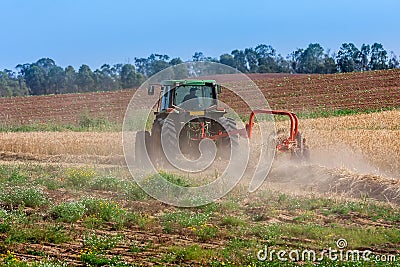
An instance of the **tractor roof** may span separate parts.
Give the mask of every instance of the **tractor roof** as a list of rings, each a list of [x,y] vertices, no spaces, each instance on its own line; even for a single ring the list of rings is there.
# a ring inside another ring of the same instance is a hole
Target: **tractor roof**
[[[175,85],[180,84],[178,85],[196,86],[203,86],[207,84],[216,84],[216,81],[214,80],[166,80],[161,82],[162,85]]]

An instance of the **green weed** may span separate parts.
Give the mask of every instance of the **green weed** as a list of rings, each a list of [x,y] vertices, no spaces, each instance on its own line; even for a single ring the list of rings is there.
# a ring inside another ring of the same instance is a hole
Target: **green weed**
[[[93,168],[87,167],[83,167],[79,168],[69,168],[65,170],[65,179],[68,185],[80,188],[88,185],[93,180],[96,175],[96,173]]]
[[[239,218],[232,216],[231,216],[227,215],[229,216],[224,216],[221,221],[221,225],[226,226],[232,226],[236,227],[237,226],[244,225],[245,223],[245,221]]]
[[[57,244],[70,241],[70,237],[67,236],[62,226],[58,225],[39,225],[33,224],[26,227],[17,226],[13,227],[8,231],[8,235],[5,241],[6,244],[19,243],[40,243],[45,242]]]
[[[161,219],[163,227],[165,232],[168,232],[173,231],[174,227],[177,226],[176,228],[187,227],[196,227],[200,226],[204,224],[208,221],[210,217],[210,213],[192,213],[188,211],[178,211],[176,212],[168,213],[164,215]]]
[[[119,204],[113,201],[102,199],[88,198],[80,201],[80,203],[84,205],[86,209],[86,215],[92,215],[106,222],[115,222],[115,227],[119,228],[127,223],[127,216],[128,212],[123,208],[119,206]]]
[[[120,181],[116,178],[112,176],[100,176],[91,181],[91,182],[89,186],[91,189],[98,190],[117,191],[120,189],[121,185],[120,186]]]
[[[51,210],[51,215],[56,219],[59,221],[64,222],[72,223],[82,219],[85,213],[86,209],[85,205],[80,202],[67,202],[54,206]]]
[[[126,266],[121,263],[121,261],[120,256],[116,256],[108,257],[105,255],[96,251],[90,249],[83,251],[80,255],[80,259],[82,263],[86,266]]]
[[[197,245],[192,245],[194,246],[184,247],[170,247],[168,252],[163,256],[162,261],[166,262],[167,263],[177,264],[181,263],[185,261],[199,261],[204,259],[208,259],[213,253],[212,251],[205,249],[202,248]]]
[[[22,206],[35,208],[44,205],[48,203],[47,199],[46,199],[45,195],[41,189],[35,187],[15,186],[10,187],[6,187],[2,189],[2,192],[0,192],[0,202],[7,206],[11,208]]]
[[[95,251],[100,251],[109,250],[114,248],[123,240],[122,236],[116,235],[117,236],[107,235],[103,235],[89,234],[84,237],[84,246],[91,249]]]
[[[144,192],[142,188],[139,187],[136,182],[130,181],[125,181],[121,183],[121,190],[123,194],[123,198],[124,196],[126,199],[135,201],[140,200],[144,200],[149,199],[148,195]]]
[[[198,227],[191,227],[188,229],[192,229],[195,234],[199,240],[199,241],[203,242],[214,239],[217,235],[219,230],[218,227],[211,224],[203,224]]]

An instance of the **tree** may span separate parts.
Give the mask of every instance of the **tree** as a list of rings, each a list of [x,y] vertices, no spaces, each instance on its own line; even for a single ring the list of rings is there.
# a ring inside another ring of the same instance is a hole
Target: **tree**
[[[160,59],[151,61],[149,71],[149,76],[151,76],[163,70],[164,69],[168,68],[171,65],[165,60],[168,60],[168,56],[166,59]]]
[[[49,73],[51,69],[55,66],[56,66],[55,61],[49,58],[41,58],[34,64],[41,68],[47,73]]]
[[[45,89],[46,83],[46,74],[44,70],[40,67],[34,64],[32,64],[32,65],[27,71],[25,75],[24,75],[26,83],[30,90],[32,95],[41,95],[46,93],[46,87]]]
[[[258,72],[258,56],[256,50],[255,52],[253,48],[246,48],[244,51],[246,62],[247,60],[247,65],[249,72],[254,73]]]
[[[276,52],[274,48],[272,46],[268,45],[261,44],[261,45],[256,46],[254,51],[255,51],[257,57],[258,65],[258,72],[262,73],[273,72],[278,72],[278,66],[276,60],[275,61],[276,56]]]
[[[201,52],[195,52],[193,56],[192,57],[192,61],[197,62],[206,60],[205,59],[205,57],[203,53]]]
[[[64,71],[65,75],[65,84],[64,93],[73,93],[78,92],[77,78],[77,74],[75,70],[72,66],[67,66]]]
[[[77,83],[78,87],[81,92],[86,92],[93,91],[95,87],[95,84],[94,75],[92,71],[88,65],[83,64],[79,69],[77,76]]]
[[[219,63],[227,65],[234,68],[235,66],[235,61],[233,56],[229,54],[223,54],[220,56]]]
[[[391,51],[390,54],[389,62],[388,65],[389,69],[393,69],[398,68],[400,67],[400,63],[399,60],[393,51]]]
[[[296,73],[300,73],[301,69],[301,55],[303,54],[304,50],[299,48],[300,49],[298,49],[287,56],[287,59],[290,63],[291,72]]]
[[[136,72],[134,66],[130,64],[124,64],[122,67],[120,75],[121,83],[121,85],[123,89],[130,88],[134,88],[139,86],[144,80],[144,78],[142,74]]]
[[[66,81],[65,73],[63,69],[63,68],[53,65],[55,66],[50,67],[46,80],[46,94],[56,94],[63,93],[64,87],[65,89]]]
[[[276,58],[275,60],[277,65],[277,69],[276,72],[281,73],[289,73],[290,71],[290,62],[289,62],[279,54]]]
[[[301,57],[301,61],[303,72],[304,73],[323,73],[324,50],[319,43],[315,43],[314,44],[310,44],[304,51]]]
[[[179,58],[174,58],[170,60],[169,64],[172,66],[176,65],[181,64],[184,62],[178,57]]]
[[[337,65],[340,72],[349,72],[358,71],[361,69],[362,63],[361,57],[361,53],[356,46],[352,43],[344,43],[340,48],[337,55],[336,60],[337,58]],[[363,48],[366,49],[367,47]]]
[[[5,69],[4,71],[0,71],[0,97],[22,96],[28,94],[28,89],[25,84],[22,78],[20,77],[15,76],[15,73],[10,70]]]
[[[174,73],[174,79],[184,79],[188,77],[189,75],[189,71],[186,65],[181,63],[183,63],[183,61],[179,58],[173,58],[169,63],[172,67],[172,69]]]
[[[332,74],[337,72],[336,64],[334,59],[335,58],[328,55],[330,54],[326,54],[323,61],[324,71],[323,73],[328,74]]]
[[[108,91],[120,89],[120,80],[117,74],[114,73],[115,69],[111,68],[109,64],[103,64],[100,69],[95,70],[94,73],[95,86],[97,90]]]
[[[153,75],[162,70],[170,66],[169,62],[167,62],[169,59],[169,55],[152,54],[147,58],[135,58],[135,64],[136,66],[138,71],[148,77]]]
[[[232,57],[233,55],[234,63],[234,68],[241,72],[246,73],[248,72],[246,61],[246,58],[244,52],[241,50],[233,50],[231,53]]]
[[[386,69],[388,68],[387,61],[387,51],[383,48],[382,44],[378,43],[374,43],[371,47],[371,56],[369,65],[371,70],[381,70]]]
[[[37,95],[55,93],[63,84],[63,72],[62,68],[58,67],[52,59],[48,58],[40,58],[37,62],[30,64],[20,64],[15,68],[19,69],[19,73],[24,79],[32,95]]]
[[[369,62],[370,52],[371,50],[369,45],[362,44],[360,51],[360,62],[361,66],[360,70],[362,71],[366,71],[369,70]]]

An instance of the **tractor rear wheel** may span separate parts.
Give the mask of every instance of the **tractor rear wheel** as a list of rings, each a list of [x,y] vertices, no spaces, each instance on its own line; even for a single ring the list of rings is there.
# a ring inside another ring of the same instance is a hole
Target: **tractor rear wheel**
[[[152,126],[151,135],[151,144],[149,145],[150,149],[150,153],[153,164],[155,164],[160,160],[161,156],[162,149],[161,144],[161,127],[160,123],[158,119],[155,119]]]
[[[163,149],[167,149],[171,151],[178,148],[179,147],[179,143],[176,130],[174,121],[170,119],[166,118],[163,123],[162,128],[162,132],[161,132],[163,143]]]
[[[150,149],[151,137],[149,132],[147,131],[139,131],[136,133],[135,146],[135,164],[138,166],[142,166],[148,161],[146,161],[146,157],[148,157]]]

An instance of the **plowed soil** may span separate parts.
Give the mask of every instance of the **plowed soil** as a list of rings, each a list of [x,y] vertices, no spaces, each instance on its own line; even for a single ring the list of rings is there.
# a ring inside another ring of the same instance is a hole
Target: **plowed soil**
[[[338,109],[352,109],[361,110],[376,109],[400,106],[400,69],[393,70],[377,71],[361,73],[351,73],[327,75],[302,75],[280,74],[250,74],[249,76],[257,85],[265,96],[272,109],[287,109],[295,112],[304,111],[316,111]],[[42,96],[0,98],[0,124],[53,123],[78,123],[85,113],[92,118],[104,118],[111,121],[121,123],[130,100],[136,90],[124,90],[122,91]],[[224,89],[219,98],[240,114],[247,114],[249,110],[245,104],[233,93]],[[241,82],[237,75],[222,75],[212,77],[229,87],[241,87]]]

